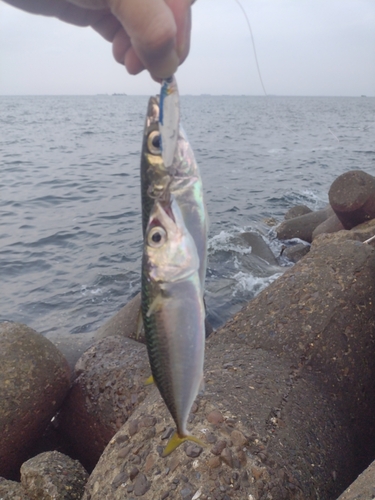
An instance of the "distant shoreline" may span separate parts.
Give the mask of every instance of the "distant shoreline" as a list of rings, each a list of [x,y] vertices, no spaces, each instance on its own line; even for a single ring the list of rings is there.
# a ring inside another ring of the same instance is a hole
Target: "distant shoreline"
[[[221,97],[219,98],[228,97],[244,97],[267,98],[366,98],[371,99],[375,98],[375,95],[346,95],[348,96],[340,95],[337,96],[333,95],[286,95],[270,94],[266,95],[260,94],[221,94],[208,94],[179,94],[183,97]],[[102,93],[98,94],[0,94],[0,97],[111,97],[115,96],[128,97],[149,97],[150,94],[136,94],[114,93]]]

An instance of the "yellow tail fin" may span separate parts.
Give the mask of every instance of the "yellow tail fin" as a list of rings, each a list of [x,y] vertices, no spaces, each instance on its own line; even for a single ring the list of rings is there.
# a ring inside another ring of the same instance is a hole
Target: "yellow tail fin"
[[[205,447],[205,445],[202,441],[195,437],[190,435],[181,437],[177,432],[176,430],[171,437],[162,453],[162,457],[166,457],[167,456],[175,450],[178,446],[187,441],[191,441],[203,447]]]
[[[145,380],[144,385],[146,386],[154,384],[154,380],[153,375],[151,375]]]

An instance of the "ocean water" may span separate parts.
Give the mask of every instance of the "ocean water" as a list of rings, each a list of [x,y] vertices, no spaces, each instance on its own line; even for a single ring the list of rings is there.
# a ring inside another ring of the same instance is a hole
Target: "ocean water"
[[[148,97],[144,96],[29,96],[25,97],[0,97],[0,318],[25,323],[43,334],[91,332],[111,317],[139,291],[142,246],[139,168],[143,126]],[[278,258],[281,244],[265,220],[271,217],[280,222],[289,207],[302,203],[317,210],[327,204],[329,187],[337,176],[349,170],[360,169],[375,175],[375,99],[363,97],[309,97],[183,96],[181,100],[182,120],[201,169],[210,220],[208,273],[206,298],[210,320],[216,328],[280,274],[290,263],[282,259],[272,266],[252,253],[252,249],[240,243],[236,235],[248,231],[258,233]]]

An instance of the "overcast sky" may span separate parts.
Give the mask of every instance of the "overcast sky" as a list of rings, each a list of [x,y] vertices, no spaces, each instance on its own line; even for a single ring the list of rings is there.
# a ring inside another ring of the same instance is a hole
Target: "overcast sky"
[[[342,96],[375,95],[375,0],[240,0],[251,22],[262,76],[267,93],[279,95],[335,95]],[[95,94],[104,93],[151,94],[157,92],[159,86],[144,72],[138,76],[131,76],[112,59],[111,45],[89,28],[78,28],[54,19],[28,14],[0,2],[0,95],[49,94]],[[178,71],[177,78],[181,94],[233,94],[262,95],[263,91],[257,72],[249,30],[242,11],[234,0],[197,0],[193,8],[192,48],[188,59]]]

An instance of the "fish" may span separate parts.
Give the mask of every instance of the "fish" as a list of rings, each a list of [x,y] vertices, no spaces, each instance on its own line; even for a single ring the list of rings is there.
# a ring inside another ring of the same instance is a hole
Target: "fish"
[[[158,96],[151,96],[149,100],[144,128],[141,158],[141,188],[142,210],[142,231],[144,237],[149,218],[155,200],[161,197],[167,192],[173,195],[179,206],[187,229],[195,241],[199,257],[199,273],[203,296],[207,264],[207,246],[208,218],[200,172],[191,146],[180,122],[178,128],[178,135],[172,164],[167,168],[164,164],[161,145],[161,135],[159,127],[160,107],[160,100]]]
[[[182,443],[188,440],[202,444],[200,440],[190,434],[187,429],[187,421],[191,408],[203,382],[203,375],[205,340],[205,313],[199,273],[200,261],[195,241],[186,226],[184,217],[175,196],[168,192],[164,199],[155,200],[145,231],[142,264],[142,280],[141,305],[147,348],[153,379],[176,425],[176,429],[163,451],[162,456],[167,456]]]

